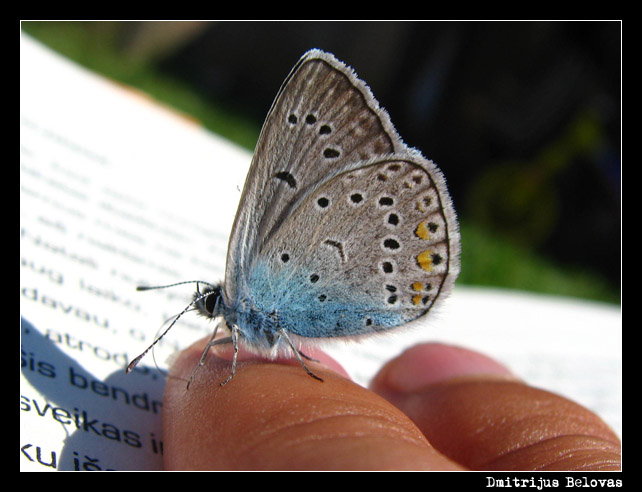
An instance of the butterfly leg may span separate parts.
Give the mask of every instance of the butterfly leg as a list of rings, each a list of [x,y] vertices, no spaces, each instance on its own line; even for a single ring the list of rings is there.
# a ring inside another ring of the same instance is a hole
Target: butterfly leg
[[[297,359],[301,365],[308,375],[317,380],[323,383],[323,379],[314,374],[306,365],[303,360],[302,356],[310,360],[314,360],[299,351],[294,345],[284,329],[280,328],[278,332],[280,336],[284,338],[295,355]]]
[[[226,380],[221,383],[221,386],[223,386],[229,382],[234,376],[236,371],[238,352],[239,351],[238,342],[238,338],[239,328],[234,324],[231,328],[228,324],[228,328],[231,330],[232,336],[221,340],[221,344],[224,339],[226,344],[231,341],[233,345],[234,353],[232,363],[232,368],[230,374]]]
[[[300,350],[298,351],[301,356],[307,360],[314,362],[320,362],[320,361],[309,356],[302,351]]]
[[[204,364],[208,353],[211,347],[218,345],[232,342],[234,343],[233,337],[227,337],[219,340],[215,340],[218,330],[219,326],[218,323],[208,343],[205,348],[201,357],[198,365],[194,369],[191,374],[187,384],[187,389],[188,389],[193,380],[196,373]],[[235,363],[236,357],[236,351],[238,350],[236,345],[234,360]],[[230,377],[228,380],[232,378]]]

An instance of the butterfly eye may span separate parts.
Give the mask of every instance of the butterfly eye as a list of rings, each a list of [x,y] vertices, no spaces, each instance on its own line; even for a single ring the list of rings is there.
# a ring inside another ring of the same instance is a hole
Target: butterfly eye
[[[211,316],[215,315],[215,310],[217,306],[218,301],[221,296],[221,292],[220,289],[209,289],[204,292],[204,294],[209,294],[204,299],[204,307],[206,312]]]

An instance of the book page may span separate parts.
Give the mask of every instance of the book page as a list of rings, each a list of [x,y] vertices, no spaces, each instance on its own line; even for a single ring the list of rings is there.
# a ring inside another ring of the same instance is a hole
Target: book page
[[[137,293],[136,285],[156,285],[190,279],[223,280],[227,242],[251,155],[138,94],[85,71],[24,36],[21,42],[20,186],[21,326],[21,468],[25,470],[65,469],[158,469],[162,468],[160,416],[167,355],[209,334],[213,325],[193,315],[184,317],[132,374],[125,375],[126,364],[149,345],[165,320],[181,311],[190,302],[194,286]]]
[[[223,281],[228,238],[251,157],[250,153],[227,142],[141,94],[86,71],[23,35],[21,41],[20,138],[21,374],[21,470],[157,470],[162,468],[162,440],[160,418],[168,357],[211,332],[213,324],[188,312],[129,376],[124,373],[125,366],[152,342],[165,322],[183,310],[190,301],[194,286],[137,293],[136,285],[159,285],[186,280]],[[596,411],[621,435],[621,316],[618,308],[540,296],[457,286],[442,310],[424,324],[360,343],[337,343],[324,347],[364,386],[384,362],[417,342],[430,341],[459,344],[498,358],[531,384],[563,394]]]

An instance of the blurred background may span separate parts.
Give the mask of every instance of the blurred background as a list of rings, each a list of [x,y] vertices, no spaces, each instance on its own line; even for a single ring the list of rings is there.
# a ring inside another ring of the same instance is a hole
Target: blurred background
[[[462,271],[458,283],[511,288],[619,304],[621,294],[621,23],[615,22],[22,22],[22,30],[48,46],[89,69],[135,89],[252,151],[263,121],[284,78],[301,55],[312,47],[330,51],[353,68],[369,85],[408,145],[418,148],[444,170],[462,227]]]

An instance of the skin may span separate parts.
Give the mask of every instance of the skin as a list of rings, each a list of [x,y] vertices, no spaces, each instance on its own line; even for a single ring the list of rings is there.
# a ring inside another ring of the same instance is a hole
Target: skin
[[[321,383],[306,375],[295,359],[268,361],[241,351],[236,376],[222,388],[219,383],[229,376],[231,353],[224,345],[212,350],[187,391],[186,382],[200,358],[206,340],[202,340],[178,355],[167,383],[163,405],[164,468],[174,470],[568,470],[619,470],[621,466],[621,441],[596,414],[561,396],[526,385],[500,364],[482,354],[456,347],[430,343],[413,347],[383,367],[367,389],[351,381],[338,363],[322,352],[308,353],[321,362],[308,362],[310,369],[325,380]]]

